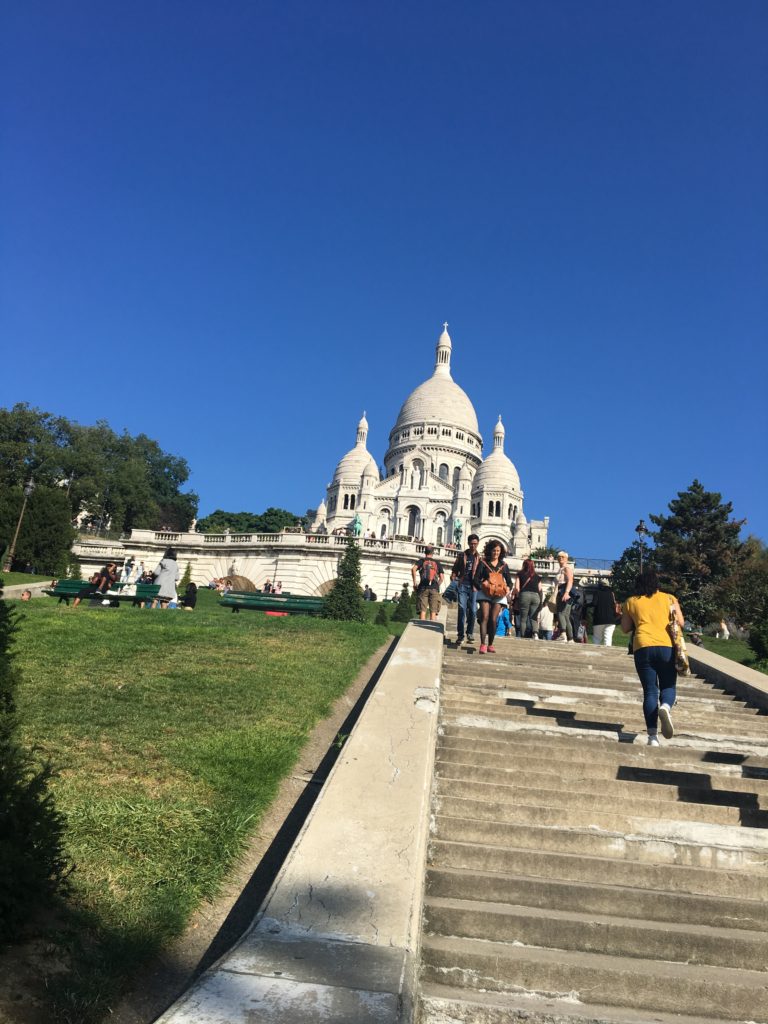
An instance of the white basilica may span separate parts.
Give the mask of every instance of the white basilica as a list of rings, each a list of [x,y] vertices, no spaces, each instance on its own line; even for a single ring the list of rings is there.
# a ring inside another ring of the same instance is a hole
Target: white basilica
[[[358,516],[357,528],[367,537],[417,540],[442,546],[454,542],[464,547],[468,533],[478,533],[482,544],[492,537],[500,539],[514,556],[522,557],[547,544],[549,519],[527,521],[523,509],[523,492],[517,470],[504,451],[505,430],[500,416],[493,433],[493,449],[484,460],[482,454],[483,443],[472,401],[450,375],[451,343],[446,324],[437,344],[434,371],[404,402],[391,432],[382,475],[367,448],[368,423],[364,414],[357,427],[356,445],[338,463],[324,501],[319,506],[312,531],[332,533],[353,528]]]

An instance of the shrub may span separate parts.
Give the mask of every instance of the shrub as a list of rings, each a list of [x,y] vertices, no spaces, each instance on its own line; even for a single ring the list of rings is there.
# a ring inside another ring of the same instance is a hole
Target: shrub
[[[322,614],[324,618],[365,622],[361,587],[360,552],[356,543],[350,538],[340,563],[337,578],[332,589],[324,601]]]
[[[381,625],[385,626],[388,624],[387,605],[383,601],[379,606],[374,622],[377,625]]]
[[[35,908],[48,902],[51,895],[63,882],[66,872],[66,862],[63,850],[63,819],[56,809],[48,786],[52,772],[50,764],[39,765],[21,746],[17,738],[18,723],[15,702],[18,674],[11,651],[15,629],[15,612],[3,601],[0,589],[0,941],[8,941],[13,935],[19,923],[28,918]]]
[[[191,562],[187,562],[186,568],[180,582],[179,589],[186,589],[188,585],[192,582],[192,571]]]
[[[414,595],[409,593],[408,583],[404,583],[402,591],[397,603],[397,606],[392,616],[392,621],[404,622],[408,622],[415,617],[416,612]]]
[[[750,627],[749,634],[749,645],[758,660],[763,660],[768,659],[768,622],[763,621]]]

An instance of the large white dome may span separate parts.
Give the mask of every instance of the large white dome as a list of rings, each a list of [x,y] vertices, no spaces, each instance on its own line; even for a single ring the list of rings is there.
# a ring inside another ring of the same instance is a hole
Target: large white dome
[[[406,425],[428,422],[445,424],[462,429],[479,437],[478,423],[474,407],[465,392],[451,379],[450,362],[452,344],[446,323],[437,343],[435,367],[432,377],[418,386],[408,397],[402,406],[393,429],[393,434]]]
[[[446,423],[475,434],[479,433],[477,417],[473,405],[464,391],[450,377],[434,376],[418,386],[408,397],[401,408],[394,429],[396,431],[408,424],[428,421]]]

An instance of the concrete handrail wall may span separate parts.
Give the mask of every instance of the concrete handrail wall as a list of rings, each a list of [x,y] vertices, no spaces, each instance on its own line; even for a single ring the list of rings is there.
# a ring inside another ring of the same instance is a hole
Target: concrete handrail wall
[[[689,661],[693,673],[714,683],[721,685],[741,698],[751,701],[760,707],[768,709],[768,676],[701,647],[687,645]]]
[[[160,1018],[157,1024],[187,1024],[234,1019],[289,1024],[354,1020],[360,1024],[388,1024],[412,1019],[436,731],[444,629],[442,623],[412,622],[407,626],[248,934]]]

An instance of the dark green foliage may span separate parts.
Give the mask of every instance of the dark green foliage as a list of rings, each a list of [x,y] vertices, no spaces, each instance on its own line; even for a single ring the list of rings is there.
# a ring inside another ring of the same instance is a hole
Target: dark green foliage
[[[759,661],[764,661],[768,660],[768,622],[764,620],[752,626],[749,633],[749,645]]]
[[[338,575],[333,587],[323,603],[323,618],[352,621],[365,621],[361,587],[360,551],[354,540],[350,539],[339,565]]]
[[[179,588],[180,591],[184,591],[188,585],[192,582],[192,570],[191,563],[187,562],[185,570],[181,578]]]
[[[622,552],[621,556],[613,563],[611,579],[611,585],[618,601],[623,602],[634,593],[635,580],[640,571],[640,541],[636,540]],[[644,543],[643,548],[643,568],[655,568],[655,554],[653,549]]]
[[[386,626],[388,622],[387,607],[386,603],[382,602],[379,606],[374,622],[377,625],[381,625]]]
[[[66,869],[62,846],[64,822],[56,810],[48,786],[51,775],[50,766],[36,764],[17,739],[18,722],[15,703],[15,692],[19,681],[11,650],[15,629],[14,612],[2,599],[0,589],[0,942],[10,941],[22,921],[48,902],[52,893],[62,884]]]
[[[724,604],[728,615],[734,619],[739,626],[750,626],[768,622],[768,549],[757,537],[749,536],[740,549],[738,564],[726,587]]]
[[[404,583],[402,591],[397,602],[396,608],[392,616],[392,621],[407,622],[416,616],[415,599],[415,595],[409,593],[408,583]]]
[[[84,426],[19,403],[11,409],[0,409],[0,491],[21,486],[32,476],[39,489],[55,488],[67,497],[72,522],[83,512],[88,524],[106,526],[117,532],[138,528],[186,530],[196,514],[198,499],[194,493],[180,491],[189,476],[189,467],[184,459],[164,452],[156,442],[144,435],[116,434],[104,420],[92,426]]]
[[[276,533],[287,527],[294,527],[300,525],[301,518],[283,509],[271,507],[260,514],[248,512],[227,512],[220,509],[201,519],[197,523],[197,530],[204,533],[225,533],[228,529],[230,533]]]
[[[540,547],[531,552],[531,558],[538,559],[555,559],[560,548],[551,544],[544,547]]]
[[[732,502],[723,503],[721,493],[706,491],[697,479],[669,504],[670,515],[650,516],[651,522],[659,529],[653,534],[657,567],[663,586],[677,596],[687,619],[701,625],[717,619],[722,615],[727,598],[728,580],[738,567],[741,546],[739,535],[743,521],[730,520],[733,509]]]
[[[61,488],[40,486],[32,492],[27,501],[15,551],[14,567],[20,570],[29,562],[38,574],[65,575],[70,562],[69,550],[76,534],[71,524],[71,509],[65,493]],[[23,495],[21,485],[0,492],[0,547],[9,545],[14,535],[23,501]]]

